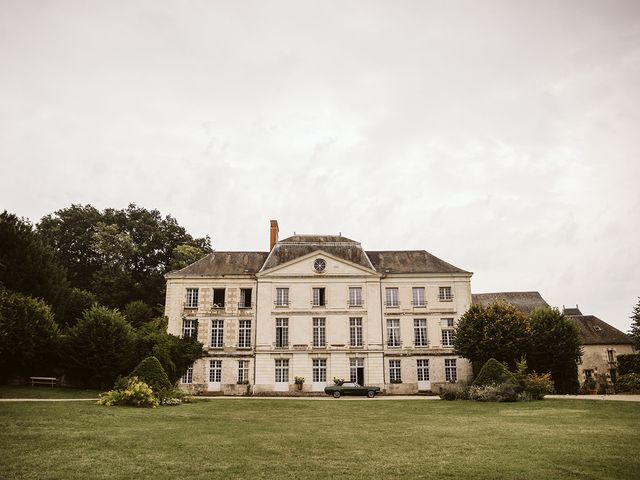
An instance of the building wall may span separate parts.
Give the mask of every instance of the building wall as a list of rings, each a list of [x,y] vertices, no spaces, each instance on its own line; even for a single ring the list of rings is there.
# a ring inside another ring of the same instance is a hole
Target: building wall
[[[578,366],[578,370],[579,382],[582,384],[586,379],[586,372],[591,371],[594,375],[604,373],[611,374],[611,370],[616,368],[616,364],[609,361],[609,350],[613,351],[614,362],[618,355],[635,353],[631,344],[627,345],[583,345],[583,354],[581,358],[581,362]]]
[[[441,320],[450,317],[455,323],[471,304],[470,275],[384,275],[323,255],[316,255],[256,276],[227,276],[223,278],[168,278],[165,314],[169,317],[168,332],[180,336],[184,320],[198,319],[198,340],[204,344],[205,356],[194,364],[192,383],[183,385],[185,389],[201,392],[232,394],[246,394],[246,385],[237,384],[237,361],[247,359],[250,363],[249,388],[256,393],[279,390],[296,391],[295,377],[305,377],[303,391],[321,391],[325,385],[312,382],[313,359],[326,359],[326,385],[332,385],[334,378],[350,379],[351,359],[363,359],[365,384],[378,386],[390,393],[416,393],[426,385],[417,381],[417,360],[429,360],[429,382],[427,389],[437,392],[445,382],[445,359],[456,359],[457,381],[469,381],[472,374],[469,362],[453,354],[452,348],[441,346],[442,331]],[[242,319],[252,319],[252,340],[250,349],[237,348],[238,321]],[[414,319],[427,319],[429,345],[425,347],[416,346],[414,340]],[[326,346],[313,347],[313,321],[314,317],[325,318]],[[285,348],[276,347],[276,321],[279,317],[288,319],[289,344]],[[386,320],[399,318],[401,346],[388,347]],[[224,319],[224,347],[211,347],[211,322],[216,319]],[[351,346],[349,320],[353,317],[362,318],[363,346]],[[208,380],[210,360],[222,360],[222,380],[214,392]],[[278,359],[289,360],[288,384],[275,384],[275,366]],[[253,309],[238,309],[239,288],[253,288]],[[389,383],[389,360],[400,360],[402,383]],[[349,287],[362,287],[363,305],[348,306]],[[325,287],[326,305],[319,307],[311,305],[313,287]],[[185,308],[187,288],[199,288],[198,309]],[[225,309],[213,308],[213,288],[226,288]],[[426,307],[412,305],[412,287],[425,287]],[[399,304],[396,308],[385,305],[385,291],[387,287],[398,288]],[[289,288],[289,306],[275,306],[276,288]],[[313,272],[313,261],[319,257],[326,258],[327,268],[321,276]],[[440,286],[452,287],[453,299],[444,301],[437,297]]]

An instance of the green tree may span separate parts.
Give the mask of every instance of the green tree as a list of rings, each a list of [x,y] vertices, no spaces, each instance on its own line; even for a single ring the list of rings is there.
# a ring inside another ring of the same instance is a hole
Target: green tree
[[[460,319],[454,332],[454,345],[456,353],[468,359],[473,363],[474,373],[478,373],[480,368],[491,358],[508,365],[510,369],[515,369],[516,362],[528,351],[529,340],[531,330],[528,319],[520,310],[505,302],[497,302],[488,306],[474,304],[469,309]]]
[[[136,329],[147,323],[153,319],[154,313],[152,308],[142,301],[138,300],[126,304],[123,313],[126,320]]]
[[[550,373],[558,393],[577,393],[579,387],[577,379],[577,364],[582,354],[582,343],[580,334],[577,326],[556,308],[542,308],[534,310],[530,315],[531,331],[530,342],[527,357],[529,368],[539,373]]]
[[[0,380],[4,381],[13,377],[54,374],[59,342],[59,332],[50,309],[42,300],[34,298],[0,288]]]
[[[126,375],[132,368],[135,363],[135,351],[136,337],[132,328],[118,311],[95,304],[85,312],[79,322],[69,329],[64,341],[64,365],[74,380],[86,386],[103,388],[110,387],[118,375]]]
[[[12,291],[43,299],[48,303],[56,308],[60,305],[64,298],[67,287],[65,268],[58,261],[52,248],[44,242],[29,222],[5,211],[0,214],[0,285]]]
[[[78,320],[82,317],[84,311],[89,309],[93,304],[97,303],[97,297],[91,292],[77,288],[70,288],[66,293],[65,298],[55,316],[56,322],[63,330],[76,324]]]
[[[61,262],[67,269],[70,283],[77,288],[87,288],[96,294],[100,303],[113,307],[122,308],[132,300],[141,300],[154,308],[163,303],[165,284],[163,275],[169,271],[172,259],[179,262],[181,255],[194,253],[189,249],[176,252],[179,256],[174,259],[174,250],[179,246],[188,246],[199,249],[203,254],[211,252],[210,238],[194,238],[170,216],[163,217],[158,210],[148,210],[132,204],[123,210],[107,209],[101,212],[90,205],[74,205],[44,217],[38,225],[38,230],[54,249]]]
[[[168,269],[170,271],[179,270],[195,262],[204,256],[204,252],[199,248],[192,245],[178,245],[173,249],[171,258]]]
[[[632,321],[630,334],[633,340],[635,349],[640,352],[640,296],[638,302],[635,306],[632,313],[631,319]]]
[[[160,318],[145,324],[138,329],[137,336],[136,354],[139,359],[154,355],[160,362],[173,385],[186,373],[188,367],[203,356],[203,345],[194,338],[181,338],[167,333],[167,318]]]

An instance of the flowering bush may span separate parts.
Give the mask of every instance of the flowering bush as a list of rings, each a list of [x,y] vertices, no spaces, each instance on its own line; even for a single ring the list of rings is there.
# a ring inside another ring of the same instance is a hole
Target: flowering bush
[[[517,401],[518,397],[514,383],[509,382],[499,384],[477,385],[470,386],[468,391],[469,399],[472,400],[484,402],[512,402]]]
[[[300,385],[304,384],[306,378],[297,376],[295,378],[295,383],[296,385]]]
[[[155,408],[159,406],[159,402],[152,390],[148,385],[140,380],[136,377],[119,380],[116,384],[114,390],[101,394],[97,404],[106,406],[121,405],[126,405],[140,407]]]
[[[531,373],[533,374],[528,374],[524,380],[524,384],[525,392],[528,393],[533,400],[539,400],[543,399],[544,395],[552,393],[554,389],[554,384],[549,373],[541,374]]]

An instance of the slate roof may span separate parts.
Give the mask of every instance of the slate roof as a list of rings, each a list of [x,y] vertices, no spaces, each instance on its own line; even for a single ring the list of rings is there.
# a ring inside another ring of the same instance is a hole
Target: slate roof
[[[423,250],[411,250],[407,251],[367,251],[366,253],[377,272],[386,273],[470,273],[446,262]]]
[[[261,271],[264,271],[278,266],[318,250],[322,250],[334,256],[372,270],[373,268],[360,243],[342,236],[328,235],[295,235],[279,241],[275,245]]]
[[[583,337],[583,344],[588,345],[611,344],[631,344],[633,343],[630,337],[624,333],[600,319],[592,315],[566,315],[576,323]]]
[[[183,269],[171,272],[165,275],[165,277],[173,278],[198,276],[207,277],[240,274],[254,274],[258,272],[264,263],[268,255],[268,252],[213,252]]]
[[[277,242],[271,252],[213,252],[183,269],[165,274],[166,278],[197,277],[214,277],[226,275],[250,275],[276,267],[318,250],[322,250],[336,257],[378,272],[394,274],[411,273],[470,273],[446,262],[423,250],[397,251],[364,251],[360,243],[339,235],[294,235]]]
[[[563,310],[563,314],[568,315],[576,316],[577,315],[582,315],[581,311],[576,307],[577,308],[564,308]]]
[[[504,301],[512,305],[527,314],[538,308],[548,308],[549,304],[542,298],[539,292],[535,291],[530,291],[526,292],[500,292],[490,293],[472,294],[472,303],[487,306],[500,300]]]

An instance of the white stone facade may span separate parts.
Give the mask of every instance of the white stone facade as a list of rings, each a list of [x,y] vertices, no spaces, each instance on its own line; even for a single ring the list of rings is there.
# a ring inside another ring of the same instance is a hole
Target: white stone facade
[[[380,387],[387,393],[416,393],[420,391],[437,391],[449,380],[468,381],[471,377],[470,363],[453,353],[449,332],[471,303],[470,273],[456,268],[424,252],[364,252],[359,243],[341,237],[297,236],[275,244],[270,252],[216,252],[182,270],[167,275],[166,313],[169,333],[177,335],[192,334],[197,319],[197,339],[204,344],[205,356],[194,364],[192,375],[181,386],[192,391],[229,394],[276,392],[297,392],[296,377],[304,377],[302,392],[321,391],[336,378],[349,379]],[[214,303],[214,288],[224,290],[224,305]],[[241,304],[247,295],[251,297],[250,304]],[[197,289],[197,305],[193,302],[195,289]]]

